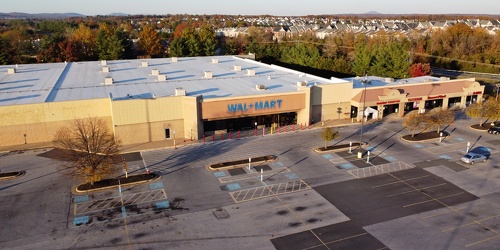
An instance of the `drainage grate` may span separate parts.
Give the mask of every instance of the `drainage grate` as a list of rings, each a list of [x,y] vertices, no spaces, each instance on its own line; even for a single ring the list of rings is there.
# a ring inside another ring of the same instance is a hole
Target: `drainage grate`
[[[222,220],[220,219],[225,219],[230,218],[230,216],[226,210],[222,208],[219,208],[214,211],[213,212],[214,215],[217,219]]]

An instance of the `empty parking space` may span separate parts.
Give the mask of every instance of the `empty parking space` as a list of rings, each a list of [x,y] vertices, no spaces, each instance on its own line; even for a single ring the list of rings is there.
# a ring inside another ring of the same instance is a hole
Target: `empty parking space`
[[[137,204],[154,201],[164,199],[167,197],[164,189],[157,189],[149,191],[129,194],[121,196],[111,197],[106,199],[96,200],[91,200],[86,202],[74,203],[74,214],[79,215],[103,210],[110,209],[122,206],[122,204],[129,205]]]
[[[416,168],[411,168],[406,170],[386,173],[362,179],[327,185],[315,188],[324,197],[354,220],[358,219],[370,224],[392,219],[421,212],[453,205],[476,199],[476,197],[455,186],[455,185],[424,170]]]
[[[360,227],[356,225],[352,221],[345,222],[318,228],[289,235],[277,238],[271,239],[271,241],[277,250],[286,249],[310,249],[314,250],[327,249],[383,249],[387,247]]]
[[[278,249],[340,249],[347,248],[382,249],[387,247],[366,231],[362,227],[441,208],[445,208],[475,200],[477,198],[447,181],[419,168],[409,168],[394,172],[386,172],[373,176],[360,179],[314,187],[316,191],[348,217],[351,221],[332,225],[272,239],[274,246]]]
[[[493,205],[486,202],[479,201],[457,206],[452,209],[445,209],[434,212],[420,218],[420,223],[429,226],[437,226],[440,232],[448,236],[454,235],[456,237],[464,239],[464,248],[469,247],[487,249],[493,249],[500,244],[500,232],[498,232],[498,226],[500,223],[500,215]]]

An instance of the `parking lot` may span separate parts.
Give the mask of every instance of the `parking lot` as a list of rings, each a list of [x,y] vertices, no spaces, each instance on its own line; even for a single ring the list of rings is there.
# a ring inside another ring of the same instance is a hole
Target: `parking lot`
[[[18,179],[0,182],[0,202],[9,206],[3,206],[0,218],[9,228],[0,229],[0,247],[12,249],[124,248],[137,249],[335,249],[342,248],[387,249],[493,249],[500,244],[499,224],[500,204],[499,137],[466,129],[459,121],[452,135],[441,142],[404,143],[398,138],[405,133],[398,123],[370,124],[365,130],[368,152],[360,160],[353,149],[336,152],[316,153],[313,149],[325,144],[319,137],[319,129],[294,133],[190,145],[176,149],[168,148],[144,151],[126,156],[130,173],[139,173],[147,169],[162,175],[159,180],[138,186],[126,186],[103,191],[86,193],[73,193],[69,190],[77,183],[61,174],[56,160],[39,156],[43,151],[29,151],[19,154],[5,154],[0,157],[1,171],[26,170],[26,175]],[[257,163],[220,171],[212,171],[207,168],[210,164],[245,159],[267,155],[277,156],[274,162]],[[491,155],[489,161],[471,166],[459,161],[459,157],[465,153],[468,141],[472,148],[485,147]],[[359,133],[358,126],[340,127],[341,141],[331,143],[346,143],[357,140]]]

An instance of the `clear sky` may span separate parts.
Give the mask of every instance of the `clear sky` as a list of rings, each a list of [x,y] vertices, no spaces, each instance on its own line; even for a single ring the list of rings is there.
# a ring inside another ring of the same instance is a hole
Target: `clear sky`
[[[72,12],[87,15],[104,15],[117,12],[129,14],[213,14],[248,15],[261,15],[266,14],[278,16],[295,16],[329,14],[358,14],[373,11],[384,14],[500,14],[500,0],[389,0],[344,0],[340,1],[332,0],[250,0],[244,1],[230,0],[108,0],[0,0],[0,12],[49,13],[63,13]]]

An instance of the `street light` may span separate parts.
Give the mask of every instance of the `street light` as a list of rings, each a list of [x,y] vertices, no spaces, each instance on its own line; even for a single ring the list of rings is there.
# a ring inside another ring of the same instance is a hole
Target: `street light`
[[[364,87],[363,98],[363,104],[362,113],[361,124],[360,135],[360,139],[357,157],[360,158],[362,158],[362,150],[363,132],[363,128],[364,124],[365,114],[366,96],[366,87],[370,82],[367,77],[366,74],[363,80],[360,80]]]

